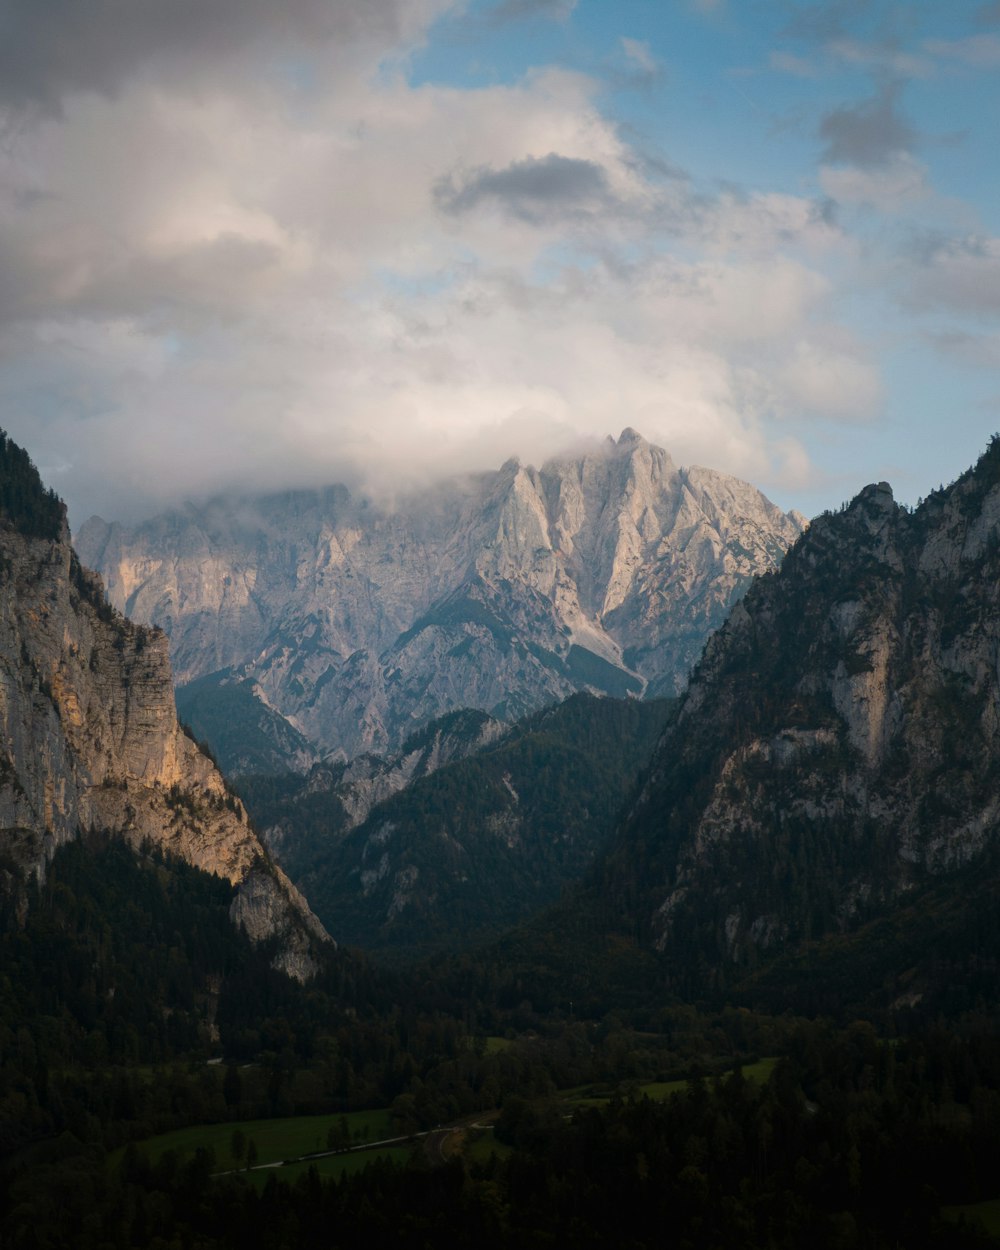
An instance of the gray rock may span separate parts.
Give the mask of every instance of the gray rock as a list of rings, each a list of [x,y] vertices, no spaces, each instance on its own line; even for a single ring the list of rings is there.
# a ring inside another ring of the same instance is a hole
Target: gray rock
[[[177,724],[166,634],[125,620],[107,605],[100,579],[79,565],[65,533],[56,541],[27,537],[7,525],[0,527],[0,845],[24,877],[44,878],[47,863],[57,848],[90,826],[118,834],[137,847],[150,842],[202,869],[220,875],[239,888],[232,914],[254,940],[280,937],[279,965],[301,980],[315,972],[315,948],[330,940],[303,900],[271,860],[250,825],[242,804],[228,789],[219,771]]]
[[[457,707],[476,707],[507,721],[584,688],[614,694],[673,694],[681,688],[706,639],[757,574],[774,569],[803,527],[800,517],[782,513],[751,485],[708,469],[677,469],[667,453],[629,429],[595,454],[550,461],[539,470],[509,460],[498,472],[452,479],[384,511],[338,487],[249,500],[226,498],[172,512],[131,529],[92,518],[77,537],[83,559],[100,570],[116,607],[167,631],[180,684],[227,668],[327,755],[349,760],[361,752],[394,753],[414,729]]]

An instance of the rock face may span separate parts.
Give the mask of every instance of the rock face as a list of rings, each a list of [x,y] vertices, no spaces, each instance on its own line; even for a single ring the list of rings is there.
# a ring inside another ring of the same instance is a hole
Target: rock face
[[[665,732],[644,791],[598,876],[598,888],[687,978],[714,978],[727,968],[748,971],[762,958],[826,933],[844,932],[905,902],[909,895],[975,863],[986,872],[1000,835],[1000,447],[996,440],[973,470],[911,512],[895,504],[887,484],[868,486],[843,513],[818,517],[787,556],[778,574],[758,580],[705,649],[674,722]]]
[[[802,528],[801,518],[784,514],[745,482],[703,469],[677,469],[667,454],[628,429],[597,454],[548,462],[540,471],[509,460],[498,472],[449,481],[385,513],[341,487],[249,500],[224,499],[163,516],[131,530],[92,518],[77,537],[83,561],[102,572],[113,604],[133,617],[161,626],[170,637],[175,674],[182,685],[218,673],[217,684],[243,683],[326,755],[394,751],[418,727],[455,708],[469,705],[508,721],[583,688],[614,695],[676,693],[704,644],[755,575],[773,569]]]
[[[176,718],[166,635],[160,631],[131,623],[107,605],[99,578],[79,565],[63,521],[49,534],[34,534],[0,488],[0,798],[0,849],[5,857],[8,885],[19,875],[44,876],[45,865],[57,847],[91,826],[119,834],[137,847],[147,840],[239,886],[231,914],[253,939],[278,938],[277,964],[301,980],[314,971],[313,948],[329,939],[296,890],[271,861],[248,822],[242,803],[230,792],[217,769],[180,728]],[[11,445],[3,440],[0,457],[11,454]]]

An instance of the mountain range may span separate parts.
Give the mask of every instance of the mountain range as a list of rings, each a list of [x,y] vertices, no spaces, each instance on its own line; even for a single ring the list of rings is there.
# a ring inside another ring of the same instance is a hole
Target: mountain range
[[[211,743],[228,772],[304,770],[318,758],[350,759],[364,752],[394,753],[414,731],[458,707],[477,708],[506,723],[582,689],[619,696],[676,694],[707,639],[757,574],[774,569],[804,526],[803,517],[783,513],[748,483],[704,468],[677,468],[667,453],[628,429],[593,453],[552,460],[537,470],[510,459],[499,471],[448,479],[387,509],[340,486],[254,498],[222,498],[176,510],[131,528],[92,517],[75,539],[82,561],[100,573],[117,610],[162,628],[169,636],[181,712]]]
[[[0,1160],[0,1239],[14,1247],[275,1244],[444,1240],[474,1246],[659,1245],[666,1226],[690,1246],[985,1246],[996,1197],[995,1146],[1000,1130],[998,743],[1000,732],[1000,439],[952,486],[909,511],[880,483],[809,525],[776,571],[758,578],[708,642],[684,692],[669,704],[578,693],[511,726],[482,710],[455,711],[418,727],[396,752],[314,763],[307,773],[241,779],[279,855],[319,852],[301,874],[337,921],[375,948],[454,952],[398,974],[332,944],[253,830],[241,800],[175,718],[166,635],[121,617],[69,547],[64,511],[22,451],[0,439]],[[249,679],[216,682],[234,709],[265,708]],[[560,902],[526,922],[517,902],[535,907],[562,889]],[[512,920],[518,928],[485,949],[471,943]],[[267,717],[250,746],[267,764]]]

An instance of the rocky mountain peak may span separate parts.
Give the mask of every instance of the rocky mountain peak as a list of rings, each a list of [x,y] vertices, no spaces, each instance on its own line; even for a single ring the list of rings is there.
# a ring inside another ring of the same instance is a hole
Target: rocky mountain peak
[[[397,502],[393,511],[358,506],[344,490],[226,501],[155,519],[133,529],[88,522],[78,537],[85,558],[98,564],[115,604],[169,632],[175,669],[182,684],[217,681],[220,690],[241,682],[321,753],[349,758],[363,751],[395,753],[409,733],[458,706],[473,706],[505,721],[583,688],[608,693],[676,692],[707,638],[756,574],[774,568],[801,527],[746,483],[704,470],[677,470],[667,453],[628,428],[604,450],[553,459],[537,469],[511,458],[496,473],[453,479]]]

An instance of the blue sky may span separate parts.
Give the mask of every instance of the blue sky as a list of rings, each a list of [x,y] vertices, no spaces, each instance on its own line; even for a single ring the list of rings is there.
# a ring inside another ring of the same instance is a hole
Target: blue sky
[[[0,420],[26,446],[81,522],[89,514],[137,516],[187,496],[225,489],[260,490],[339,479],[387,494],[447,471],[493,467],[515,452],[531,462],[634,425],[678,460],[733,471],[807,514],[841,503],[868,481],[888,478],[908,503],[959,474],[1000,426],[1000,167],[997,155],[1000,4],[679,0],[480,0],[289,0],[281,6],[235,0],[135,0],[125,19],[113,0],[0,0]]]

